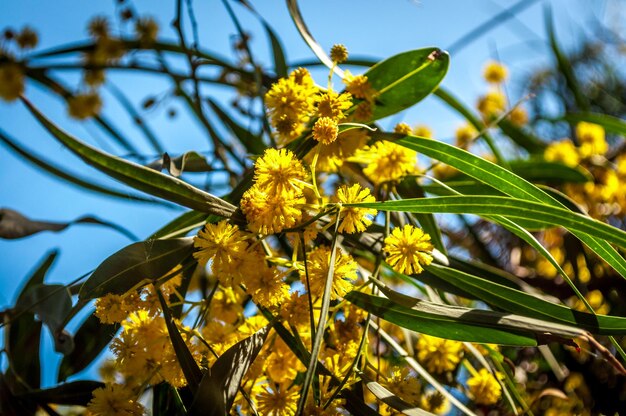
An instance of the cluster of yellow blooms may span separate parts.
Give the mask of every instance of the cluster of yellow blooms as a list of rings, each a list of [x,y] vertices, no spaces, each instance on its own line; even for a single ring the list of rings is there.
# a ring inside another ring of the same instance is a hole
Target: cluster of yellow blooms
[[[96,315],[105,323],[121,322],[123,329],[110,346],[115,358],[105,388],[97,390],[88,408],[93,416],[113,414],[113,408],[130,415],[142,412],[137,400],[143,388],[164,381],[177,388],[187,383],[177,364],[156,292],[156,286],[172,304],[181,302],[189,306],[176,324],[199,367],[208,368],[229,348],[269,324],[265,317],[274,316],[310,349],[316,322],[324,318],[326,323],[319,359],[333,376],[320,376],[316,395],[308,395],[304,414],[343,415],[343,399],[335,394],[336,381],[346,378],[347,386],[358,380],[352,371],[358,357],[365,361],[364,369],[402,399],[439,415],[448,411],[450,405],[446,397],[430,388],[408,369],[395,367],[393,353],[374,354],[380,341],[373,333],[366,333],[367,312],[343,300],[350,290],[369,291],[369,259],[352,256],[340,242],[333,253],[329,244],[333,228],[347,239],[367,233],[378,211],[349,204],[371,203],[393,191],[396,183],[408,175],[417,173],[417,153],[393,143],[379,141],[368,144],[363,129],[353,127],[359,105],[372,103],[375,95],[364,76],[349,76],[345,92],[339,93],[316,86],[307,70],[300,68],[275,83],[265,96],[269,117],[281,147],[268,149],[255,159],[252,185],[242,195],[239,206],[243,216],[207,223],[194,238],[194,258],[209,269],[214,288],[208,298],[194,303],[179,294],[180,276],[121,295],[107,295],[97,300]],[[256,410],[260,415],[295,415],[301,391],[300,377],[307,369],[273,328],[259,354],[245,375],[234,405],[244,415]],[[381,240],[386,263],[398,274],[420,274],[433,260],[430,235],[409,224],[395,227]],[[464,349],[461,343],[420,334],[415,345],[415,356],[430,373],[441,375],[455,371],[464,358]],[[500,400],[500,385],[494,377],[483,369],[467,381],[467,391],[476,403],[490,405]],[[312,138],[314,145],[308,154],[299,155],[285,145],[299,138]],[[432,133],[422,125],[415,129],[400,123],[395,132],[431,137]],[[327,279],[331,279],[329,317],[319,316]],[[190,328],[182,322],[197,307],[201,318]],[[335,47],[331,54],[336,64],[346,59],[345,48]],[[396,339],[412,342],[403,332],[388,326]],[[396,414],[392,408],[378,402],[380,414]],[[349,165],[340,178],[355,178],[353,183],[339,181],[335,173]],[[343,121],[351,121],[349,129],[340,132]],[[257,309],[246,308],[251,299]],[[367,395],[369,403],[377,403],[375,398]],[[284,250],[284,242],[289,242],[291,250]],[[335,195],[325,194],[332,187]],[[371,235],[383,236],[379,230]]]

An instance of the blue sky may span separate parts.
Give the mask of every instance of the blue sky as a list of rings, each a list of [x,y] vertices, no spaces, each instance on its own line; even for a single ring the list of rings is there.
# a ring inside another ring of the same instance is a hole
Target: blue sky
[[[384,58],[403,51],[429,46],[446,48],[478,25],[516,2],[507,0],[455,0],[321,1],[301,1],[302,13],[311,31],[327,51],[333,43],[344,43],[352,55]],[[620,18],[615,13],[619,0],[546,0],[536,2],[518,15],[480,38],[464,49],[452,54],[450,71],[442,84],[470,105],[488,88],[480,76],[485,60],[497,56],[509,66],[513,79],[509,89],[515,101],[525,94],[514,81],[545,65],[550,59],[544,28],[543,5],[551,5],[555,16],[557,32],[566,48],[573,45],[592,27],[594,19],[610,24]],[[46,175],[0,145],[0,206],[17,210],[31,218],[55,221],[69,221],[85,215],[92,215],[123,225],[142,239],[182,212],[111,199],[88,193]],[[127,238],[108,229],[90,225],[77,225],[59,233],[43,233],[19,240],[0,240],[0,307],[11,304],[21,280],[50,249],[60,248],[60,256],[48,276],[48,282],[68,282],[94,268],[107,257],[131,242]],[[95,14],[114,15],[116,1],[53,0],[0,1],[0,28],[10,27],[19,29],[26,24],[38,29],[41,50],[86,37],[85,24]],[[24,146],[76,172],[123,191],[124,186],[106,178],[73,156],[45,132],[18,102],[0,102],[0,127]],[[191,150],[205,151],[209,147],[202,131],[177,103],[171,102],[179,115],[173,121],[166,118],[165,108],[150,112],[145,117],[171,155]],[[230,49],[231,38],[236,32],[220,1],[195,1],[195,11],[199,27],[200,44],[207,49],[233,59]],[[106,139],[91,122],[81,123],[68,119],[63,101],[30,83],[26,90],[27,97],[47,115],[81,139],[100,147]],[[280,35],[290,62],[313,57],[291,22],[284,2],[264,0],[252,3]],[[425,123],[433,128],[437,138],[448,139],[462,121],[434,98],[429,98],[389,122]],[[157,77],[116,72],[108,78],[138,106],[146,96],[166,91],[170,84]],[[153,16],[160,23],[162,37],[174,40],[174,33],[169,26],[174,14],[174,1],[134,1],[139,14]],[[104,93],[104,114],[145,149],[149,151],[141,134],[111,95]],[[254,34],[252,48],[269,67],[271,61],[262,28],[253,16],[237,4],[232,4],[245,28]],[[58,74],[72,88],[78,87],[78,72]],[[225,104],[228,96],[222,89],[210,93]],[[103,146],[105,150],[122,155],[119,148]],[[45,374],[45,383],[52,383],[53,374]]]

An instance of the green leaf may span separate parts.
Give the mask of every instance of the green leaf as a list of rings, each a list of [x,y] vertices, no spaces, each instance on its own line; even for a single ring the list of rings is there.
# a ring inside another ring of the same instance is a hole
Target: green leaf
[[[211,222],[211,223],[219,221],[220,217],[209,215],[205,213],[192,210],[177,217],[151,235],[149,239],[158,239],[181,231],[182,230],[189,230],[200,226],[207,222]]]
[[[469,342],[481,342],[515,346],[535,346],[547,339],[569,342],[576,337],[585,335],[585,331],[577,328],[527,317],[484,310],[438,304],[410,297],[391,290],[381,284],[377,283],[388,298],[379,297],[355,291],[348,293],[344,298],[359,307],[394,324],[417,332],[448,339]]]
[[[122,234],[132,240],[137,240],[136,236],[122,226],[90,216],[85,216],[69,222],[54,222],[31,220],[18,212],[7,208],[0,208],[0,238],[7,239],[17,239],[27,237],[34,234],[45,231],[59,232],[74,224],[94,224],[104,226],[112,229]]]
[[[156,290],[161,306],[171,342],[182,371],[187,381],[188,386],[194,396],[196,395],[203,375],[187,345],[181,335],[172,316],[168,305],[160,290]]]
[[[589,110],[589,101],[582,91],[581,86],[577,79],[575,72],[569,60],[562,50],[556,38],[551,10],[548,8],[545,9],[545,22],[551,48],[557,63],[558,68],[565,79],[567,87],[570,89],[575,99],[577,105],[581,110]]]
[[[64,356],[61,362],[58,370],[57,381],[62,382],[71,376],[87,368],[103,351],[108,344],[112,341],[120,327],[120,324],[103,324],[92,312],[79,327],[74,336],[74,350],[69,354]]]
[[[398,300],[369,295],[361,292],[353,291],[344,296],[346,300],[372,314],[401,327],[437,337],[461,341],[476,342],[486,342],[505,345],[518,346],[533,346],[537,345],[536,339],[519,331],[512,332],[507,328],[498,329],[486,327],[462,318],[459,310],[452,314],[451,310],[456,308],[445,306],[441,309],[435,309],[430,312],[419,311],[405,305],[398,304]],[[462,308],[464,313],[472,311],[466,308]],[[490,316],[489,320],[493,322],[494,318]]]
[[[62,384],[58,386],[46,389],[34,390],[20,396],[22,398],[33,401],[48,404],[73,405],[85,406],[91,401],[93,390],[104,387],[104,383],[95,381],[82,380]]]
[[[116,197],[128,201],[134,201],[169,206],[169,203],[155,199],[134,195],[108,188],[90,181],[73,172],[69,172],[58,166],[46,160],[32,151],[19,146],[15,140],[11,139],[0,129],[0,142],[4,143],[7,147],[34,165],[56,177],[95,193]]]
[[[610,115],[590,112],[578,112],[576,113],[569,113],[564,116],[565,120],[571,123],[587,122],[597,124],[603,127],[607,132],[611,132],[622,136],[626,136],[626,121]]]
[[[224,124],[229,128],[234,135],[250,154],[258,155],[263,153],[267,146],[263,142],[261,137],[252,133],[248,130],[241,126],[236,122],[212,99],[207,99],[208,102],[213,110]]]
[[[448,267],[433,264],[425,268],[430,272],[442,280],[471,294],[477,298],[491,305],[516,314],[574,326],[584,329],[594,334],[607,335],[626,335],[626,318],[601,315],[594,315],[574,310],[563,305],[553,303],[521,291]]]
[[[190,208],[226,217],[230,216],[234,212],[235,207],[219,198],[194,187],[176,178],[171,177],[134,163],[108,154],[83,143],[62,130],[48,119],[26,99],[22,98],[27,107],[42,125],[61,143],[87,163],[104,173],[134,188],[171,201]]]
[[[164,276],[191,254],[193,245],[193,238],[180,238],[178,239],[156,240],[149,240],[132,244],[115,253],[103,262],[98,267],[80,289],[79,299],[83,301],[103,296],[108,293],[117,294],[125,293],[143,281],[152,281]]]
[[[548,226],[561,226],[569,230],[586,234],[611,242],[626,249],[626,232],[614,227],[591,218],[565,209],[520,199],[500,196],[446,196],[442,197],[411,199],[369,203],[343,204],[348,206],[373,208],[382,211],[393,211],[423,213],[443,213],[472,214],[484,216],[500,215],[508,218],[525,220]]]
[[[449,62],[449,54],[437,48],[423,48],[398,54],[380,62],[366,71],[366,75],[372,88],[379,93],[374,100],[376,104],[373,110],[372,120],[383,118],[408,108],[422,100],[436,89],[447,73]]]
[[[500,163],[504,162],[504,158],[495,144],[494,140],[488,132],[485,125],[482,120],[478,117],[468,108],[449,92],[440,86],[434,93],[434,95],[441,99],[452,108],[462,115],[470,124],[474,126],[477,132],[481,132],[481,136],[490,148],[496,158]]]
[[[592,181],[594,177],[587,171],[580,167],[570,167],[561,163],[555,162],[549,162],[542,159],[532,159],[528,160],[519,160],[509,161],[510,170],[519,176],[529,181],[538,182],[548,182],[553,184],[572,183],[582,183]]]
[[[208,415],[221,416],[229,413],[243,378],[260,351],[270,330],[270,326],[266,326],[251,336],[237,343],[231,347],[219,357],[210,370],[205,373],[194,397],[194,401],[189,411],[190,415]]]
[[[564,207],[556,199],[544,191],[506,169],[449,144],[429,139],[412,136],[404,136],[396,134],[375,132],[371,134],[376,138],[394,141],[399,144],[445,163],[474,178],[512,197],[540,202],[557,207]],[[615,269],[620,275],[626,279],[626,260],[607,242],[585,234],[574,232],[575,236]]]

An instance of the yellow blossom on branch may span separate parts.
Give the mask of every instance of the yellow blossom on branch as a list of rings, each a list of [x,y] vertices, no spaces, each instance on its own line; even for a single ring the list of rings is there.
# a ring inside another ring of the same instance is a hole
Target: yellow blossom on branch
[[[376,209],[369,208],[347,207],[342,207],[340,213],[340,222],[338,232],[354,233],[364,231],[372,223],[372,219],[377,213]],[[375,202],[375,198],[370,193],[369,188],[363,188],[358,184],[354,184],[349,187],[345,185],[340,187],[337,191],[337,200],[343,204],[369,202]]]
[[[420,274],[423,270],[423,266],[428,265],[432,262],[432,254],[433,246],[430,241],[430,236],[422,231],[422,230],[411,225],[406,225],[403,227],[395,227],[392,232],[385,240],[384,250],[387,254],[387,262],[395,271],[405,274]]]
[[[460,342],[431,336],[423,334],[418,339],[416,348],[418,360],[426,367],[429,372],[439,374],[448,371],[454,370],[460,361],[463,350],[463,344]]]
[[[472,398],[477,404],[492,405],[498,402],[501,396],[501,386],[493,375],[485,368],[481,368],[478,373],[477,373],[467,381],[468,390]]]

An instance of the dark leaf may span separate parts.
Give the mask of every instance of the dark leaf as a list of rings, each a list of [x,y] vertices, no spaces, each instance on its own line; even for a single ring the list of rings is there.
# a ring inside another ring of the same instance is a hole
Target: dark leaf
[[[119,294],[125,293],[143,281],[151,281],[164,276],[191,254],[193,243],[193,238],[179,238],[181,239],[149,240],[132,244],[126,247],[109,257],[99,266],[82,286],[79,293],[80,300],[86,300],[103,296],[108,293]]]
[[[136,236],[121,226],[92,217],[83,217],[66,223],[31,220],[18,212],[7,208],[2,208],[0,211],[0,238],[11,239],[23,238],[40,232],[47,231],[59,232],[74,224],[95,224],[104,226],[115,230],[132,240],[137,240]]]
[[[103,324],[92,312],[77,330],[74,336],[74,350],[69,354],[64,356],[59,367],[57,379],[60,382],[64,381],[69,377],[87,368],[102,352],[115,336],[120,326],[119,324]]]
[[[19,397],[32,401],[49,404],[74,405],[86,406],[91,401],[93,390],[104,387],[104,383],[95,381],[82,380],[61,384],[56,387],[46,389],[36,390],[26,393]]]
[[[190,415],[202,415],[221,416],[229,413],[240,384],[248,369],[260,351],[269,332],[270,326],[261,329],[251,336],[237,343],[220,356],[210,370],[205,373],[195,396],[193,405],[190,410]]]
[[[226,217],[230,216],[235,209],[232,205],[221,199],[192,186],[188,183],[137,164],[108,154],[86,144],[66,133],[48,119],[26,99],[22,99],[26,106],[42,125],[61,143],[87,163],[104,173],[134,188],[188,207]]]

